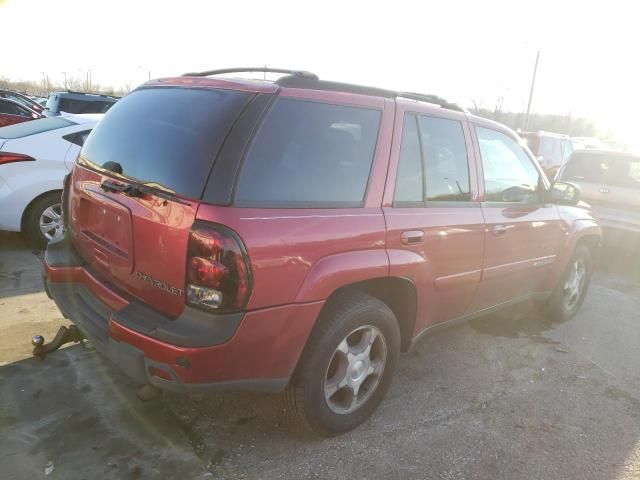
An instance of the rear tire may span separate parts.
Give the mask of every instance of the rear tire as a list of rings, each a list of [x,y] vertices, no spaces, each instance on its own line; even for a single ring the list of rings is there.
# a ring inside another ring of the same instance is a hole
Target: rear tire
[[[584,300],[590,283],[593,266],[593,258],[590,249],[583,245],[579,245],[575,249],[559,282],[552,294],[547,305],[547,313],[553,320],[561,322],[571,319],[578,311]]]
[[[286,392],[291,409],[307,429],[320,436],[331,436],[346,432],[358,426],[372,415],[384,397],[390,385],[400,350],[400,333],[398,323],[393,313],[385,303],[360,291],[335,298],[325,307],[308,341],[294,376],[292,384]]]
[[[58,191],[53,191],[45,194],[36,199],[29,207],[24,219],[23,228],[23,232],[26,236],[29,243],[32,247],[39,249],[45,249],[50,240],[61,238],[63,234],[63,227],[61,204],[61,193]]]

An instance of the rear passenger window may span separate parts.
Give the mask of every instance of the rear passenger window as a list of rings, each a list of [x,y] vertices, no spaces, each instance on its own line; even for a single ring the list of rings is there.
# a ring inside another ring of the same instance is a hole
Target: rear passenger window
[[[82,131],[66,135],[62,137],[66,140],[78,146],[82,147],[84,144],[91,130]]]
[[[369,177],[381,119],[381,111],[370,109],[290,99],[279,99],[268,114],[249,150],[236,188],[235,203],[239,205],[269,207],[346,207],[362,205]]]
[[[400,155],[396,182],[394,203],[400,204],[400,207],[404,203],[422,203],[424,199],[423,192],[423,171],[417,120],[415,115],[411,114],[407,114],[404,119]]]
[[[573,154],[565,169],[563,175],[563,179],[593,183],[604,183],[609,176],[608,173],[611,167],[611,158],[598,154],[578,152]]]
[[[419,119],[422,148],[425,161],[426,171],[426,201],[470,201],[469,165],[463,129],[460,121],[420,115]]]

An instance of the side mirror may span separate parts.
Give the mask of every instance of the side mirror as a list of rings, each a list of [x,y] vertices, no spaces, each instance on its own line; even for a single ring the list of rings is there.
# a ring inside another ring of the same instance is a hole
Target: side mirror
[[[568,182],[558,181],[553,183],[548,191],[548,194],[547,198],[551,203],[565,205],[576,205],[580,201],[581,191],[579,186]]]

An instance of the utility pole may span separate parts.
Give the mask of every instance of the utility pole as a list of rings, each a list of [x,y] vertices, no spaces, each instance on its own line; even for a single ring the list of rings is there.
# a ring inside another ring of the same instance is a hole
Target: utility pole
[[[529,125],[531,109],[533,97],[538,66],[541,51],[542,50],[538,49],[535,62],[530,91],[527,109],[524,124],[524,130],[527,130]]]
[[[64,89],[67,90],[67,72],[60,72],[63,74],[64,78]]]

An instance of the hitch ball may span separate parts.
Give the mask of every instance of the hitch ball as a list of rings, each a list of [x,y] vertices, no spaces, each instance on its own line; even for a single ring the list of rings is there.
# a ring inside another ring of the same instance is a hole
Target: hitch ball
[[[41,335],[34,335],[31,342],[34,347],[41,347],[44,343],[44,337]]]

